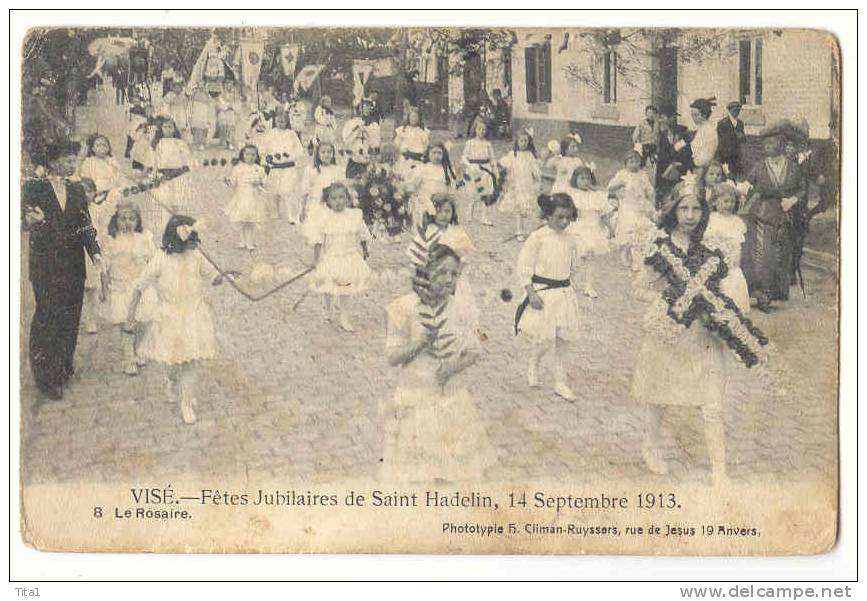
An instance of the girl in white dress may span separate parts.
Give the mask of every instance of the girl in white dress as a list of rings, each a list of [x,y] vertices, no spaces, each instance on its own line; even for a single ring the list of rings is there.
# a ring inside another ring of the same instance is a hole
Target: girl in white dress
[[[109,281],[108,302],[102,305],[103,316],[108,323],[123,326],[126,322],[134,287],[157,251],[151,232],[143,229],[142,218],[139,208],[133,201],[124,199],[119,202],[115,213],[108,224],[108,235],[102,243]],[[138,368],[145,363],[137,351],[138,344],[153,315],[157,302],[156,290],[148,288],[143,294],[134,317],[138,325],[134,332],[126,332],[124,327],[120,328],[123,353],[123,373],[133,376],[138,374]]]
[[[214,100],[203,87],[198,87],[193,92],[190,101],[190,125],[193,143],[200,151],[204,149],[212,133],[216,127],[216,106]]]
[[[409,206],[413,227],[417,227],[423,224],[425,215],[434,213],[434,209],[430,199],[433,194],[454,190],[456,185],[456,177],[451,165],[448,151],[444,144],[438,142],[427,148],[426,161],[411,171],[406,182],[406,187],[411,193]]]
[[[762,348],[768,341],[724,294],[725,280],[732,275],[730,259],[706,231],[710,210],[696,182],[684,180],[673,189],[668,203],[660,211],[661,228],[652,234],[643,252],[646,269],[640,272],[636,280],[636,298],[650,302],[644,320],[645,334],[633,375],[632,398],[646,407],[645,432],[641,450],[643,458],[649,470],[660,475],[668,472],[668,465],[661,451],[659,437],[660,423],[666,407],[699,406],[703,411],[705,436],[714,484],[723,484],[726,479],[725,425],[723,419],[723,404],[726,394],[727,348],[732,349],[747,367],[758,364],[764,354]],[[701,304],[694,303],[692,294],[701,294]]]
[[[231,222],[240,224],[241,238],[237,248],[255,251],[254,234],[257,225],[268,221],[268,206],[264,188],[266,175],[260,163],[259,149],[251,143],[243,147],[239,153],[238,162],[233,168],[229,177],[224,180],[227,185],[234,188],[234,194],[225,209],[226,214]]]
[[[495,459],[479,414],[461,375],[476,362],[479,356],[478,313],[472,297],[459,297],[456,292],[460,274],[460,259],[452,249],[442,244],[432,248],[424,267],[425,277],[414,279],[414,291],[395,300],[386,307],[386,351],[389,364],[399,370],[399,378],[393,399],[382,404],[385,431],[380,480],[387,482],[404,481],[477,482],[483,480],[485,470]]]
[[[583,293],[590,298],[597,298],[598,294],[594,287],[593,266],[594,261],[591,257],[605,255],[610,251],[609,232],[603,221],[603,217],[611,212],[613,208],[608,199],[608,191],[595,189],[592,184],[593,176],[589,168],[585,166],[574,169],[572,180],[571,197],[577,210],[577,219],[569,225],[567,231],[576,238],[580,256],[588,258],[585,268]]]
[[[568,386],[565,364],[567,342],[575,339],[580,321],[577,299],[571,284],[571,277],[580,260],[579,239],[567,231],[568,226],[577,218],[577,212],[570,196],[559,193],[550,196],[542,195],[538,198],[542,219],[547,223],[529,235],[518,256],[516,271],[520,287],[526,291],[526,297],[517,310],[515,320],[515,333],[523,332],[530,336],[533,342],[527,374],[529,386],[539,387],[538,369],[541,357],[550,350],[554,350],[554,393],[568,400],[575,400],[576,396]]]
[[[345,166],[338,160],[335,145],[331,143],[326,142],[317,145],[314,150],[313,163],[305,169],[302,184],[304,203],[301,232],[311,247],[318,238],[318,222],[324,215],[328,215],[323,192],[331,183],[342,181],[345,175]]]
[[[490,216],[490,206],[496,202],[498,195],[498,186],[496,170],[496,158],[492,145],[486,138],[488,129],[486,124],[482,119],[477,119],[474,128],[474,137],[468,140],[464,146],[462,157],[464,172],[463,176],[466,184],[466,190],[469,201],[469,207],[467,221],[472,223],[476,207],[480,210],[482,225],[493,226]]]
[[[631,249],[640,233],[653,225],[655,192],[647,172],[641,166],[641,156],[636,150],[630,150],[624,160],[624,168],[618,171],[608,185],[608,194],[614,201],[617,211],[615,234],[615,243],[620,247],[622,264],[636,270],[640,267],[632,262]]]
[[[593,173],[595,169],[595,164],[591,162],[586,162],[579,156],[583,140],[577,132],[572,132],[558,145],[562,150],[562,155],[554,155],[546,161],[546,168],[554,170],[554,179],[550,193],[571,193],[571,181],[572,175],[577,167],[587,166]]]
[[[136,172],[145,173],[153,169],[153,150],[152,143],[155,137],[157,129],[157,121],[153,119],[149,119],[138,125],[135,131],[132,135],[132,144],[130,148],[130,158],[132,163],[132,167]]]
[[[152,286],[157,292],[158,304],[153,314],[151,323],[139,349],[141,356],[165,365],[168,369],[168,388],[169,400],[180,404],[181,415],[185,424],[193,424],[196,420],[195,408],[197,404],[197,377],[200,362],[214,357],[216,352],[216,338],[211,307],[205,299],[205,293],[210,286],[220,284],[222,279],[218,272],[195,250],[199,240],[198,234],[193,227],[196,220],[182,214],[170,217],[163,236],[162,252],[157,252],[147,265],[135,286],[127,313],[126,331],[134,331],[138,305],[145,290]]]
[[[119,166],[112,156],[110,142],[106,136],[99,134],[93,134],[86,140],[87,156],[78,167],[77,173],[78,179],[90,179],[95,187],[95,192],[88,208],[98,241],[102,242],[107,236],[108,223],[114,213],[119,195],[118,189],[123,186],[126,181]],[[99,269],[90,261],[86,261],[85,293],[82,309],[82,325],[87,333],[95,333],[99,330],[96,317],[101,286]]]
[[[741,267],[741,255],[746,233],[746,225],[741,217],[737,214],[738,204],[738,193],[734,187],[726,183],[720,183],[708,189],[709,195],[708,202],[714,210],[711,214],[705,236],[713,246],[721,248],[728,259],[729,275],[720,283],[721,290],[735,302],[742,313],[746,315],[750,310],[750,298],[747,282]]]
[[[268,171],[267,189],[278,198],[279,216],[294,225],[299,222],[303,208],[303,191],[301,187],[305,167],[309,161],[307,153],[301,142],[297,132],[289,128],[289,119],[287,114],[281,111],[275,114],[273,119],[274,127],[257,139],[257,145],[265,159],[265,166]]]
[[[115,211],[117,195],[112,195],[108,193],[125,185],[126,180],[119,165],[112,156],[112,151],[110,142],[106,136],[99,134],[92,134],[87,140],[87,156],[78,167],[77,176],[81,179],[88,178],[92,180],[96,187],[96,196],[93,204],[89,206],[89,212],[98,236],[105,236],[108,223]]]
[[[500,159],[499,165],[505,172],[505,180],[499,207],[501,211],[516,213],[516,240],[525,241],[524,223],[530,216],[534,208],[540,190],[541,176],[541,171],[532,137],[532,132],[526,129],[522,129],[516,134],[513,149]]]
[[[167,222],[172,213],[186,214],[191,206],[193,190],[189,173],[194,160],[189,147],[182,138],[175,124],[171,119],[165,119],[159,124],[152,144],[153,150],[153,162],[154,178],[159,181],[159,186],[155,188],[154,195],[161,205],[169,210],[162,211]]]
[[[360,294],[368,288],[371,272],[367,264],[369,242],[372,238],[364,221],[361,209],[350,208],[350,191],[344,183],[336,182],[328,186],[323,193],[327,205],[326,212],[315,224],[314,247],[314,257],[316,268],[311,277],[311,290],[324,295],[326,318],[330,321],[334,312],[338,312],[340,326],[344,331],[351,332],[355,330],[349,319],[346,304],[342,297]]]
[[[403,179],[408,179],[412,170],[424,164],[426,153],[430,144],[430,132],[423,124],[421,118],[421,112],[419,107],[411,106],[408,112],[404,124],[395,130],[394,143],[400,155],[395,168],[396,173]]]
[[[314,126],[313,137],[320,143],[336,143],[337,119],[332,107],[331,97],[327,95],[323,95],[320,100],[319,105],[315,108],[313,116],[314,122]]]

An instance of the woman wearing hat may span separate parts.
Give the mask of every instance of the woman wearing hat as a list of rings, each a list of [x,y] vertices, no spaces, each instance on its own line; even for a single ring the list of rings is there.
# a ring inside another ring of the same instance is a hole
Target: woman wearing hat
[[[692,119],[697,126],[690,144],[694,162],[696,167],[705,168],[716,156],[719,140],[716,125],[709,120],[714,106],[716,106],[716,98],[697,98],[690,106]]]
[[[744,269],[751,295],[756,299],[758,308],[765,312],[769,311],[772,300],[788,300],[792,274],[795,229],[793,219],[798,207],[806,202],[806,183],[799,166],[785,155],[784,139],[794,139],[797,135],[791,125],[781,121],[761,131],[765,158],[758,163],[747,177],[753,187],[747,202],[747,233],[744,260]]]
[[[36,304],[30,331],[30,363],[36,385],[45,396],[58,401],[62,396],[62,390],[74,372],[73,361],[76,346],[84,292],[85,272],[85,250],[95,264],[103,271],[100,250],[88,209],[85,192],[82,186],[67,179],[75,170],[78,159],[78,144],[63,143],[50,145],[31,159],[35,164],[48,167],[49,177],[27,181],[22,188],[24,227],[29,233],[29,278],[33,288]]]

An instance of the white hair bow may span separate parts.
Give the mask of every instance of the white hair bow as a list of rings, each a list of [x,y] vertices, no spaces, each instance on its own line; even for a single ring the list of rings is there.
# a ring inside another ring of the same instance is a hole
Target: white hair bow
[[[194,230],[192,226],[188,225],[182,225],[177,228],[177,233],[179,238],[182,242],[186,242]]]
[[[576,132],[572,132],[566,137],[573,140],[579,144],[583,144],[583,140],[580,135]]]

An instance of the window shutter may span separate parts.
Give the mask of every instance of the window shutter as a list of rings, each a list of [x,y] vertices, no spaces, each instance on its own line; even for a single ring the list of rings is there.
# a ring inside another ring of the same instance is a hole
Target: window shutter
[[[753,103],[756,105],[762,105],[762,100],[763,85],[762,76],[762,55],[763,43],[761,37],[754,40],[755,56],[755,75],[754,96]]]
[[[526,93],[526,98],[528,103],[536,103],[538,100],[538,92],[537,88],[538,84],[537,74],[538,48],[534,46],[530,46],[525,49]]]
[[[750,71],[751,61],[751,45],[749,40],[740,40],[739,45],[739,99],[742,104],[752,104],[751,99]]]
[[[538,66],[539,64],[539,92],[538,94],[540,102],[551,102],[551,70],[551,46],[549,42],[539,47]]]

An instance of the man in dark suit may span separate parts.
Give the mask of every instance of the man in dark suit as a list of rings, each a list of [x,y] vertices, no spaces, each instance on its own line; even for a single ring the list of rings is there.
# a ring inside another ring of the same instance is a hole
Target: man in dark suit
[[[739,117],[742,106],[740,102],[734,101],[727,104],[726,109],[727,114],[717,124],[718,143],[716,159],[728,169],[728,174],[734,179],[739,180],[743,178],[742,146],[746,140],[744,123]]]
[[[678,114],[674,106],[663,106],[660,111],[657,121],[658,129],[657,159],[655,185],[656,191],[656,207],[660,208],[668,194],[683,175],[694,168],[692,153],[690,145],[690,132],[686,127],[677,123]]]
[[[85,250],[102,272],[102,263],[95,230],[92,224],[83,187],[67,179],[74,171],[77,161],[76,144],[51,144],[33,158],[34,163],[49,166],[49,177],[26,181],[22,190],[24,229],[29,232],[29,278],[33,288],[36,304],[30,331],[30,363],[35,382],[42,393],[50,399],[59,400],[66,384],[74,372],[73,360],[76,346],[85,282]]]

